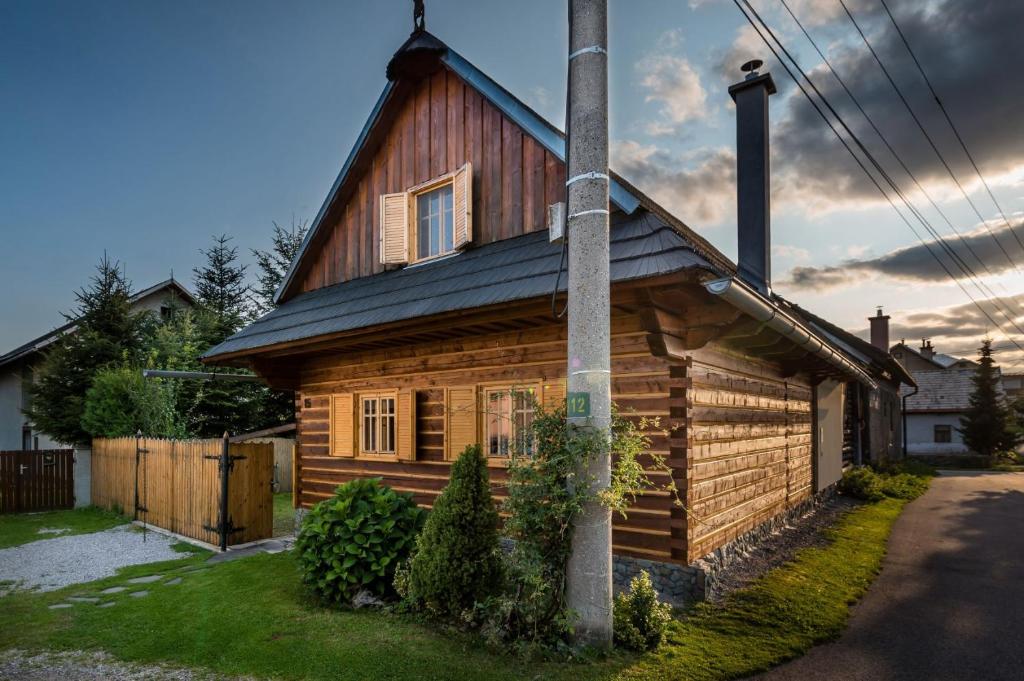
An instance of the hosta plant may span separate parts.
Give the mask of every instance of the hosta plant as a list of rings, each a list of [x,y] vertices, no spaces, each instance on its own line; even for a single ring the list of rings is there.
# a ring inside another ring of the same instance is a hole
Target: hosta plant
[[[375,478],[354,480],[338,487],[334,496],[315,505],[304,520],[295,547],[305,582],[317,596],[328,602],[348,604],[359,591],[367,591],[381,598],[392,597],[395,567],[407,558],[424,521],[425,512],[413,502],[411,495],[397,493]]]

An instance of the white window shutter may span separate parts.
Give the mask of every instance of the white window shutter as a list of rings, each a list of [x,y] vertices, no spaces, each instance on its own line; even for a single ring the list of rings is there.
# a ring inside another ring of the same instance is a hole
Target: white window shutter
[[[458,249],[463,247],[473,240],[472,222],[472,183],[473,177],[471,164],[467,163],[455,172],[453,178],[454,247]]]
[[[409,262],[408,245],[409,225],[408,221],[409,203],[409,196],[407,192],[383,194],[380,199],[380,260],[382,264],[403,264]]]

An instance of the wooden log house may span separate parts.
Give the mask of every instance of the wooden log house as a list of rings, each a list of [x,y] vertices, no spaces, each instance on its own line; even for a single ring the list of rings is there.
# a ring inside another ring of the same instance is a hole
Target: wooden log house
[[[278,292],[279,307],[209,352],[207,363],[249,366],[274,387],[295,390],[297,424],[296,496],[304,509],[330,496],[337,484],[372,475],[429,507],[448,481],[450,462],[470,443],[480,443],[490,458],[495,497],[502,499],[506,457],[533,417],[528,393],[548,409],[565,401],[567,323],[551,311],[564,305],[566,280],[561,244],[549,242],[547,207],[565,199],[564,138],[559,131],[438,39],[417,31],[388,63],[386,86]],[[615,174],[610,183],[613,400],[630,418],[657,417],[661,429],[650,431],[653,451],[666,457],[671,472],[652,471],[655,481],[675,480],[687,511],[662,490],[641,494],[626,518],[615,517],[612,537],[619,579],[641,567],[658,566],[659,587],[677,602],[700,595],[700,571],[690,565],[792,511],[836,479],[816,479],[814,426],[816,391],[823,381],[873,383],[870,375],[771,296],[739,278],[736,266],[686,225]],[[766,91],[765,75],[753,87]]]

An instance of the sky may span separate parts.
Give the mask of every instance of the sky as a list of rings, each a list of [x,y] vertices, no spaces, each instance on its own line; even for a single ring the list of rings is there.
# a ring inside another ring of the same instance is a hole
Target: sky
[[[780,90],[771,99],[773,281],[774,291],[863,336],[876,305],[892,317],[892,339],[917,344],[926,335],[941,352],[970,357],[984,336],[992,337],[1003,365],[1024,362],[1024,335],[1011,325],[1024,323],[1024,137],[1019,112],[1024,109],[1024,86],[1007,56],[1016,52],[1024,5],[1014,0],[885,0],[996,198],[992,200],[943,117],[880,0],[844,0],[926,133],[921,131],[837,0],[790,0],[786,2],[896,154],[891,155],[779,0],[754,0],[752,5],[924,218],[924,224],[902,207],[918,238],[846,152],[730,0],[610,0],[609,47],[612,166],[731,257],[735,257],[735,115],[726,88],[742,76],[738,67],[750,58],[763,58]],[[247,263],[253,248],[268,248],[273,221],[286,225],[313,219],[383,87],[387,60],[412,29],[412,1],[101,1],[0,0],[0,235],[4,256],[0,277],[0,354],[57,326],[105,252],[121,263],[137,290],[173,275],[187,283],[213,235],[228,234]],[[549,0],[426,0],[426,28],[557,125],[564,123],[566,3]],[[924,225],[934,228],[971,272],[970,278],[945,256]]]

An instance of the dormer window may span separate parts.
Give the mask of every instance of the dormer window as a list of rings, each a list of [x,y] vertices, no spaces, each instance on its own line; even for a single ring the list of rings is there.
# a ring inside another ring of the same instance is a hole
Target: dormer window
[[[380,201],[380,255],[382,264],[403,264],[417,262],[453,253],[470,242],[472,238],[472,167],[468,163],[458,170],[401,192],[382,195]]]
[[[451,183],[436,189],[416,195],[416,239],[417,259],[421,260],[449,253],[454,250],[453,217],[453,192]]]

